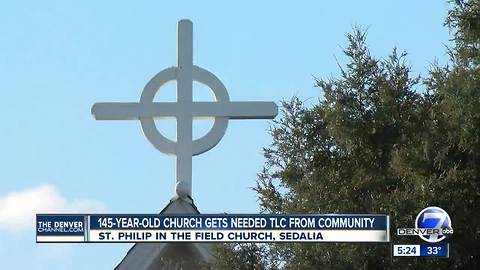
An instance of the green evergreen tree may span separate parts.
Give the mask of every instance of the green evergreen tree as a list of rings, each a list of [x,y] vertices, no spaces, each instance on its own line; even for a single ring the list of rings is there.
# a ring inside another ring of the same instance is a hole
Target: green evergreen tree
[[[225,269],[406,269],[414,268],[421,269],[480,269],[480,229],[479,224],[480,170],[480,0],[455,1],[446,22],[454,34],[454,47],[450,49],[451,62],[446,66],[433,65],[430,75],[424,80],[412,75],[404,53],[398,53],[396,49],[384,60],[373,57],[367,47],[364,32],[356,29],[348,37],[348,47],[343,51],[349,60],[341,70],[340,78],[315,81],[324,96],[314,107],[306,107],[296,98],[283,103],[283,113],[280,119],[275,121],[271,131],[274,143],[263,151],[267,161],[255,187],[263,212],[284,214],[307,213],[383,213],[391,216],[391,229],[399,227],[412,227],[415,216],[426,206],[440,206],[449,213],[453,223],[454,235],[448,239],[452,244],[451,258],[447,260],[418,258],[398,259],[392,258],[390,244],[291,243],[256,245],[258,244],[222,245],[217,253],[216,268]],[[407,243],[422,242],[418,237],[398,237],[392,231],[392,242]]]
[[[453,222],[454,234],[451,239],[452,244],[451,265],[463,269],[480,269],[480,217],[478,213],[480,200],[480,0],[455,1],[455,6],[449,13],[447,24],[454,32],[454,39],[455,45],[450,51],[451,60],[449,66],[435,66],[432,70],[426,84],[435,102],[430,111],[429,133],[424,139],[422,146],[428,152],[429,158],[420,158],[424,163],[428,164],[427,179],[431,193],[430,202],[445,206],[445,210],[450,214]]]

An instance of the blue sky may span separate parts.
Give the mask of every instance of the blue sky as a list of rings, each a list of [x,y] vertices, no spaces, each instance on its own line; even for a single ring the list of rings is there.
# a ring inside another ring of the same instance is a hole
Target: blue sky
[[[345,35],[355,24],[368,28],[368,42],[374,55],[385,57],[394,46],[409,53],[409,62],[416,73],[425,75],[430,64],[437,58],[442,64],[447,61],[445,45],[449,43],[449,31],[442,26],[449,5],[443,1],[410,1],[293,1],[287,4],[276,1],[238,1],[234,4],[229,1],[148,1],[9,1],[0,3],[0,113],[2,120],[0,131],[0,259],[6,269],[112,269],[120,260],[130,246],[126,244],[34,244],[34,223],[29,212],[47,209],[54,211],[107,211],[113,213],[155,213],[162,209],[173,195],[174,177],[174,159],[155,150],[143,136],[138,121],[95,121],[90,114],[92,103],[104,101],[136,102],[149,79],[159,71],[176,63],[176,24],[179,19],[188,18],[194,22],[194,63],[213,72],[227,87],[231,100],[240,101],[254,100],[279,101],[296,95],[313,101],[321,97],[319,90],[313,87],[313,76],[326,78],[339,75],[335,55],[344,64],[341,50],[346,44]],[[272,141],[266,131],[271,122],[264,120],[230,121],[225,137],[215,149],[193,159],[193,198],[202,213],[255,213],[259,210],[255,194],[251,189],[264,161],[261,149]],[[169,85],[158,95],[157,100],[170,100],[175,96],[174,87]],[[167,136],[174,137],[174,121],[157,125]],[[208,90],[204,87],[196,87],[195,98],[208,101]],[[208,131],[208,124],[200,123],[194,137]]]

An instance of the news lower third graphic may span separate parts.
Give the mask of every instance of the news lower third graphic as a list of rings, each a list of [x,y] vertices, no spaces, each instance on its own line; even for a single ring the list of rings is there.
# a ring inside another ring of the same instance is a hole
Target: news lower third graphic
[[[453,234],[452,222],[450,217],[446,211],[439,207],[430,206],[420,211],[415,220],[415,228],[397,228],[397,236],[418,236],[427,243],[407,245],[393,245],[393,255],[403,257],[417,256],[418,257],[438,257],[449,258],[449,244],[447,243],[436,244],[447,238],[447,236]]]
[[[37,214],[37,243],[43,243],[54,242],[58,243],[75,242],[99,243],[104,242],[389,242],[389,216],[385,215],[358,214],[297,215],[263,215],[259,214],[247,215],[230,215],[226,214],[212,215],[132,215],[128,214],[94,215],[71,215]]]

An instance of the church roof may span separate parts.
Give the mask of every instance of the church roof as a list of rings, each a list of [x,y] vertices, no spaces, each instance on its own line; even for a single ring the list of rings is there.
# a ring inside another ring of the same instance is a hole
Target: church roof
[[[127,254],[114,270],[146,270],[169,269],[197,269],[199,262],[204,262],[209,260],[211,256],[211,244],[205,243],[136,243],[127,253]],[[172,199],[159,214],[200,214],[200,213],[190,197],[186,198],[181,198],[177,197]]]

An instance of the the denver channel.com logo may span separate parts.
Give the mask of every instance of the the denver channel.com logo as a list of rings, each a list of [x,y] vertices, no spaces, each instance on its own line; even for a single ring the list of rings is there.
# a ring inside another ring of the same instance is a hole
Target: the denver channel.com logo
[[[415,223],[415,228],[397,228],[397,235],[401,236],[414,235],[418,235],[422,239],[430,243],[436,243],[441,241],[445,239],[446,235],[453,234],[451,220],[447,212],[441,208],[431,206],[433,207],[428,207],[419,212],[416,218]]]

